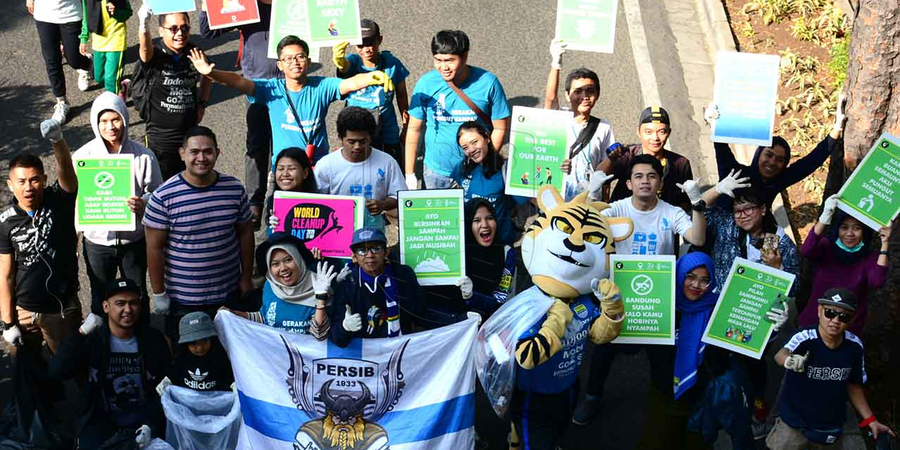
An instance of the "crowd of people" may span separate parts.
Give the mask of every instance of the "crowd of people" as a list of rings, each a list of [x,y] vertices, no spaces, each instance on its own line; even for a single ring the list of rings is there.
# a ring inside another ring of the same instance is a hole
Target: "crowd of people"
[[[136,13],[140,33],[138,70],[129,81],[122,74],[130,6],[127,0],[27,0],[36,22],[48,76],[57,101],[52,117],[40,125],[56,159],[57,180],[51,184],[39,157],[24,152],[10,159],[8,185],[15,199],[0,215],[0,316],[4,339],[18,361],[32,361],[31,382],[45,386],[75,377],[81,391],[77,449],[96,449],[126,433],[142,445],[166,432],[160,397],[169,384],[200,391],[231,391],[235,377],[211,320],[224,309],[251,321],[346,347],[355,339],[394,337],[474,318],[484,320],[530,284],[519,247],[526,218],[537,211],[533,199],[507,195],[505,146],[512,112],[499,77],[468,62],[470,40],[462,30],[440,30],[431,40],[434,68],[418,79],[408,94],[406,66],[382,46],[383,36],[376,21],[361,20],[362,42],[352,53],[348,42],[333,47],[334,77],[308,75],[310,48],[300,37],[286,36],[277,43],[277,59],[268,59],[270,0],[259,0],[260,22],[241,26],[240,73],[218,70],[192,40],[188,13],[158,14],[158,41],[149,32],[153,14],[145,3]],[[544,107],[571,111],[563,171],[566,201],[586,192],[590,200],[610,203],[602,215],[629,218],[635,226],[630,237],[614,244],[617,255],[676,255],[676,342],[675,346],[598,345],[592,356],[585,396],[565,399],[568,416],[526,418],[513,413],[510,449],[555,449],[566,425],[588,426],[603,406],[602,395],[616,354],[646,351],[652,380],[639,449],[710,448],[720,427],[729,432],[735,449],[745,449],[763,435],[770,449],[836,448],[841,442],[848,401],[874,435],[894,433],[874,417],[864,394],[863,335],[870,295],[887,281],[889,226],[876,231],[837,209],[837,196],[829,197],[815,226],[800,248],[772,217],[774,196],[815,172],[838,145],[845,119],[839,113],[830,135],[808,155],[794,162],[783,137],[757,150],[750,165],[739,164],[727,144],[714,145],[720,180],[704,191],[687,158],[665,148],[674,129],[669,113],[659,105],[637,113],[635,145],[618,145],[610,123],[594,115],[601,87],[597,73],[585,67],[569,71],[563,84],[564,102],[558,96],[565,42],[552,41]],[[784,379],[769,379],[766,363],[700,342],[735,257],[798,275],[802,256],[816,265],[810,297],[781,303],[765,313],[780,334],[789,331],[790,304],[798,309],[796,328],[773,362],[785,368]],[[400,189],[463,189],[466,272],[454,286],[422,286],[387,238]],[[79,300],[77,235],[74,220],[78,183],[72,158],[133,154],[135,195],[126,202],[138,219],[135,231],[83,231],[81,260],[90,281],[91,310],[84,318]],[[276,191],[364,196],[365,225],[353,233],[350,262],[327,258],[295,236],[278,231],[273,198]],[[247,95],[244,181],[215,169],[222,149],[213,130],[201,125],[213,81]],[[103,85],[88,114],[95,138],[73,150],[62,133],[69,113],[60,51],[79,74],[79,89],[89,89],[91,55],[95,80]],[[128,93],[147,128],[140,141],[129,136]],[[326,115],[331,103],[346,101],[336,121],[338,148],[328,141]],[[229,30],[210,30],[206,12],[200,11],[200,34],[207,39]],[[777,406],[765,402],[766,384],[781,384]],[[151,312],[165,318],[162,332],[149,325]],[[40,402],[58,401],[59,390],[46,388]],[[425,158],[420,180],[414,166],[419,155]],[[717,119],[713,104],[706,119]],[[256,246],[256,231],[267,236]],[[43,345],[53,357],[43,360]]]

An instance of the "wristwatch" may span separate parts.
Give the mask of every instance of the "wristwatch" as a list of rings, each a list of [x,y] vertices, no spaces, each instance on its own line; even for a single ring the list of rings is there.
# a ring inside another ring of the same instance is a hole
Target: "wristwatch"
[[[707,209],[707,205],[705,201],[705,200],[700,199],[697,203],[692,204],[692,210],[694,211],[701,212],[705,212]]]

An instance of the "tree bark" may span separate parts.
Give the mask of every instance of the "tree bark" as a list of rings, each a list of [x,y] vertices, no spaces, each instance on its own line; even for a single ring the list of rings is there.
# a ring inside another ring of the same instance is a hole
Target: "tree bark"
[[[844,134],[845,166],[852,170],[884,131],[900,137],[900,0],[860,0],[858,14],[854,22],[851,39],[847,82],[848,100],[846,111],[848,119]]]

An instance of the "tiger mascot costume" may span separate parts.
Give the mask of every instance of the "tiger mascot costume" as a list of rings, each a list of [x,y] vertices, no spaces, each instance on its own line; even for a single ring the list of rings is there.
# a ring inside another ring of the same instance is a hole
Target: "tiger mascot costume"
[[[555,299],[546,315],[519,338],[516,347],[516,387],[509,410],[521,449],[555,449],[570,421],[575,402],[574,386],[582,361],[587,337],[596,344],[608,343],[619,335],[624,318],[624,309],[618,288],[609,280],[609,255],[615,251],[614,243],[629,238],[633,229],[632,219],[605,217],[600,212],[609,207],[606,203],[589,201],[587,192],[583,192],[566,204],[555,187],[547,185],[538,190],[537,200],[540,212],[533,224],[527,229],[521,246],[523,261],[535,285],[515,297],[542,296]]]

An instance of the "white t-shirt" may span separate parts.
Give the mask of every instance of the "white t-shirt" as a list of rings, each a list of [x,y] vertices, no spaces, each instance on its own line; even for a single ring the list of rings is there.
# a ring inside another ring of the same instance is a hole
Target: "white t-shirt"
[[[606,120],[601,120],[586,149],[582,149],[571,161],[572,167],[571,172],[566,177],[566,185],[565,200],[569,201],[589,187],[589,177],[599,164],[607,157],[606,150],[615,140],[611,126]],[[567,133],[569,141],[574,143],[587,124],[579,124],[573,117],[570,121]],[[579,147],[573,149],[567,149],[567,157]]]
[[[397,162],[391,156],[377,149],[372,149],[370,156],[363,162],[353,163],[345,159],[340,150],[332,152],[320,159],[316,165],[314,171],[319,192],[324,194],[360,196],[364,197],[368,200],[382,200],[390,196],[396,197],[398,190],[406,189],[403,174]],[[366,213],[366,226],[384,227],[383,220],[380,216],[372,216]]]
[[[634,223],[634,231],[630,237],[616,244],[616,253],[621,254],[660,255],[675,255],[674,234],[682,235],[693,226],[692,220],[683,210],[662,200],[658,201],[657,205],[652,211],[639,211],[632,205],[632,196],[614,202],[601,214],[611,217],[630,217]]]
[[[73,22],[82,22],[82,0],[34,0],[34,19],[41,22],[57,24],[63,24]]]

